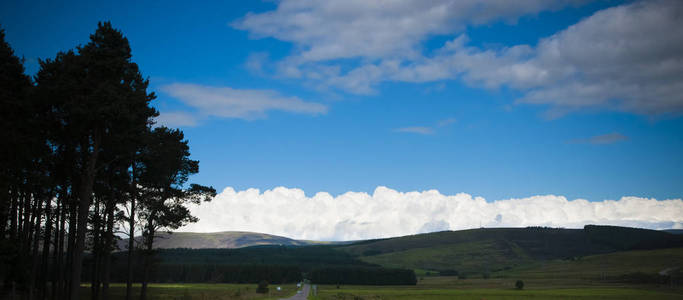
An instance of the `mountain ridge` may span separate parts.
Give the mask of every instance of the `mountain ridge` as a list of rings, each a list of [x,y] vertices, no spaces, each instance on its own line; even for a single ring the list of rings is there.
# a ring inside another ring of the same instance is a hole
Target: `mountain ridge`
[[[181,248],[196,249],[217,248],[234,249],[255,246],[273,245],[294,246],[304,246],[311,245],[332,244],[336,242],[330,242],[303,240],[299,240],[277,235],[244,231],[222,231],[218,232],[203,233],[199,232],[164,232],[160,233],[155,237],[154,244],[154,249],[164,249]],[[121,250],[127,249],[129,239],[120,239],[117,246]],[[141,243],[142,236],[135,236],[136,246]]]

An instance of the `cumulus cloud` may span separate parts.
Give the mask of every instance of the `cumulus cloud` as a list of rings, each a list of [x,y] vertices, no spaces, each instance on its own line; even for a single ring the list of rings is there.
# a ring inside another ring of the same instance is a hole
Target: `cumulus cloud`
[[[483,197],[474,197],[468,194],[444,195],[437,190],[402,192],[379,186],[372,194],[349,192],[336,196],[322,191],[308,198],[302,189],[280,187],[262,192],[257,189],[237,191],[229,187],[225,189],[211,202],[191,207],[191,212],[200,218],[200,222],[183,227],[181,231],[207,232],[233,230],[251,231],[275,234],[301,239],[330,240],[350,240],[398,236],[426,232],[484,227],[509,227],[542,226],[577,228],[587,224],[606,224],[657,229],[670,228],[681,228],[683,224],[683,199],[661,200],[633,197],[593,202],[581,199],[569,200],[562,196],[548,195],[488,202]]]
[[[498,49],[485,49],[467,46],[466,27],[489,23],[498,20],[514,21],[521,16],[566,6],[570,1],[444,1],[331,1],[313,2],[281,1],[276,10],[258,14],[250,14],[234,23],[234,27],[248,31],[255,37],[272,37],[293,43],[297,46],[293,55],[279,62],[280,75],[316,81],[320,86],[338,88],[352,93],[372,94],[379,83],[386,81],[425,82],[453,79],[461,79],[474,86],[489,88],[509,87],[523,92],[517,103],[547,104],[551,106],[550,116],[556,117],[574,110],[593,107],[622,110],[642,114],[681,113],[683,108],[683,31],[675,29],[683,26],[683,1],[641,1],[604,9],[549,37],[542,39],[535,45],[519,45]],[[432,53],[424,53],[422,45],[433,35],[460,35]]]
[[[303,114],[316,115],[327,113],[327,106],[319,103],[304,101],[297,97],[287,97],[271,90],[235,89],[228,87],[219,87],[194,84],[175,83],[162,86],[160,91],[180,100],[185,104],[192,108],[194,112],[162,112],[157,121],[162,124],[167,123],[183,126],[192,126],[197,124],[199,120],[209,117],[251,119],[265,118],[268,111],[280,111]]]

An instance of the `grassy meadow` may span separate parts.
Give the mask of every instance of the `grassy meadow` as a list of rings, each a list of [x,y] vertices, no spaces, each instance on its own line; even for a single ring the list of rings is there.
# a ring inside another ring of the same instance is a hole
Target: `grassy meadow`
[[[585,281],[572,281],[548,279],[535,279],[525,280],[525,288],[517,291],[514,287],[515,280],[507,279],[458,279],[454,277],[425,277],[415,286],[350,286],[318,285],[317,290],[317,295],[311,295],[309,299],[317,300],[366,299],[405,299],[426,300],[449,299],[478,300],[485,299],[489,300],[530,299],[634,299],[683,299],[683,289],[657,286],[647,286],[610,284]]]
[[[257,284],[165,284],[153,283],[148,285],[148,300],[216,300],[239,299],[277,299],[294,295],[297,290],[296,284],[273,285],[269,285],[269,294],[263,294],[256,293]],[[126,286],[124,282],[111,285],[111,300],[116,300],[125,299]],[[90,299],[90,285],[81,285],[82,299]],[[140,284],[135,284],[133,290],[133,299],[139,299]],[[277,285],[281,287],[281,291],[276,290]]]

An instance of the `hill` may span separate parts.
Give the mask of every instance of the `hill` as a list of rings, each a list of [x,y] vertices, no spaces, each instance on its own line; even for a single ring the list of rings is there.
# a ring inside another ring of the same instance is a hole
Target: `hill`
[[[222,248],[226,248],[230,249],[257,246],[271,245],[300,246],[326,244],[327,242],[308,241],[291,239],[286,237],[260,233],[233,231],[224,231],[226,232],[202,233],[183,232],[165,233],[159,233],[154,242],[154,248],[159,249],[188,248],[193,249]],[[124,239],[119,241],[118,245],[120,250],[127,249],[128,239]],[[140,241],[141,237],[137,236],[135,241]]]
[[[387,267],[437,271],[456,271],[467,274],[480,274],[507,270],[531,264],[535,262],[562,259],[572,259],[585,256],[641,249],[654,249],[683,247],[683,236],[652,230],[611,226],[598,226],[590,225],[582,229],[544,228],[540,227],[518,228],[486,228],[456,231],[448,231],[361,242],[336,248],[356,256],[362,261]]]
[[[642,273],[647,274],[658,274],[683,268],[683,248],[668,248],[664,249],[625,251],[587,256],[575,259],[563,260],[555,260],[531,263],[531,264],[493,274],[493,277],[512,277],[531,278],[580,279],[605,279],[614,278],[624,274]]]

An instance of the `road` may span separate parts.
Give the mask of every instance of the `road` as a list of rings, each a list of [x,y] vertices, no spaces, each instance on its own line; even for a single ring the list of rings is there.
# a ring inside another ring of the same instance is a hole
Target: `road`
[[[310,290],[310,286],[308,284],[304,284],[303,288],[301,293],[298,293],[293,296],[289,298],[281,298],[281,300],[306,300],[308,296]]]

